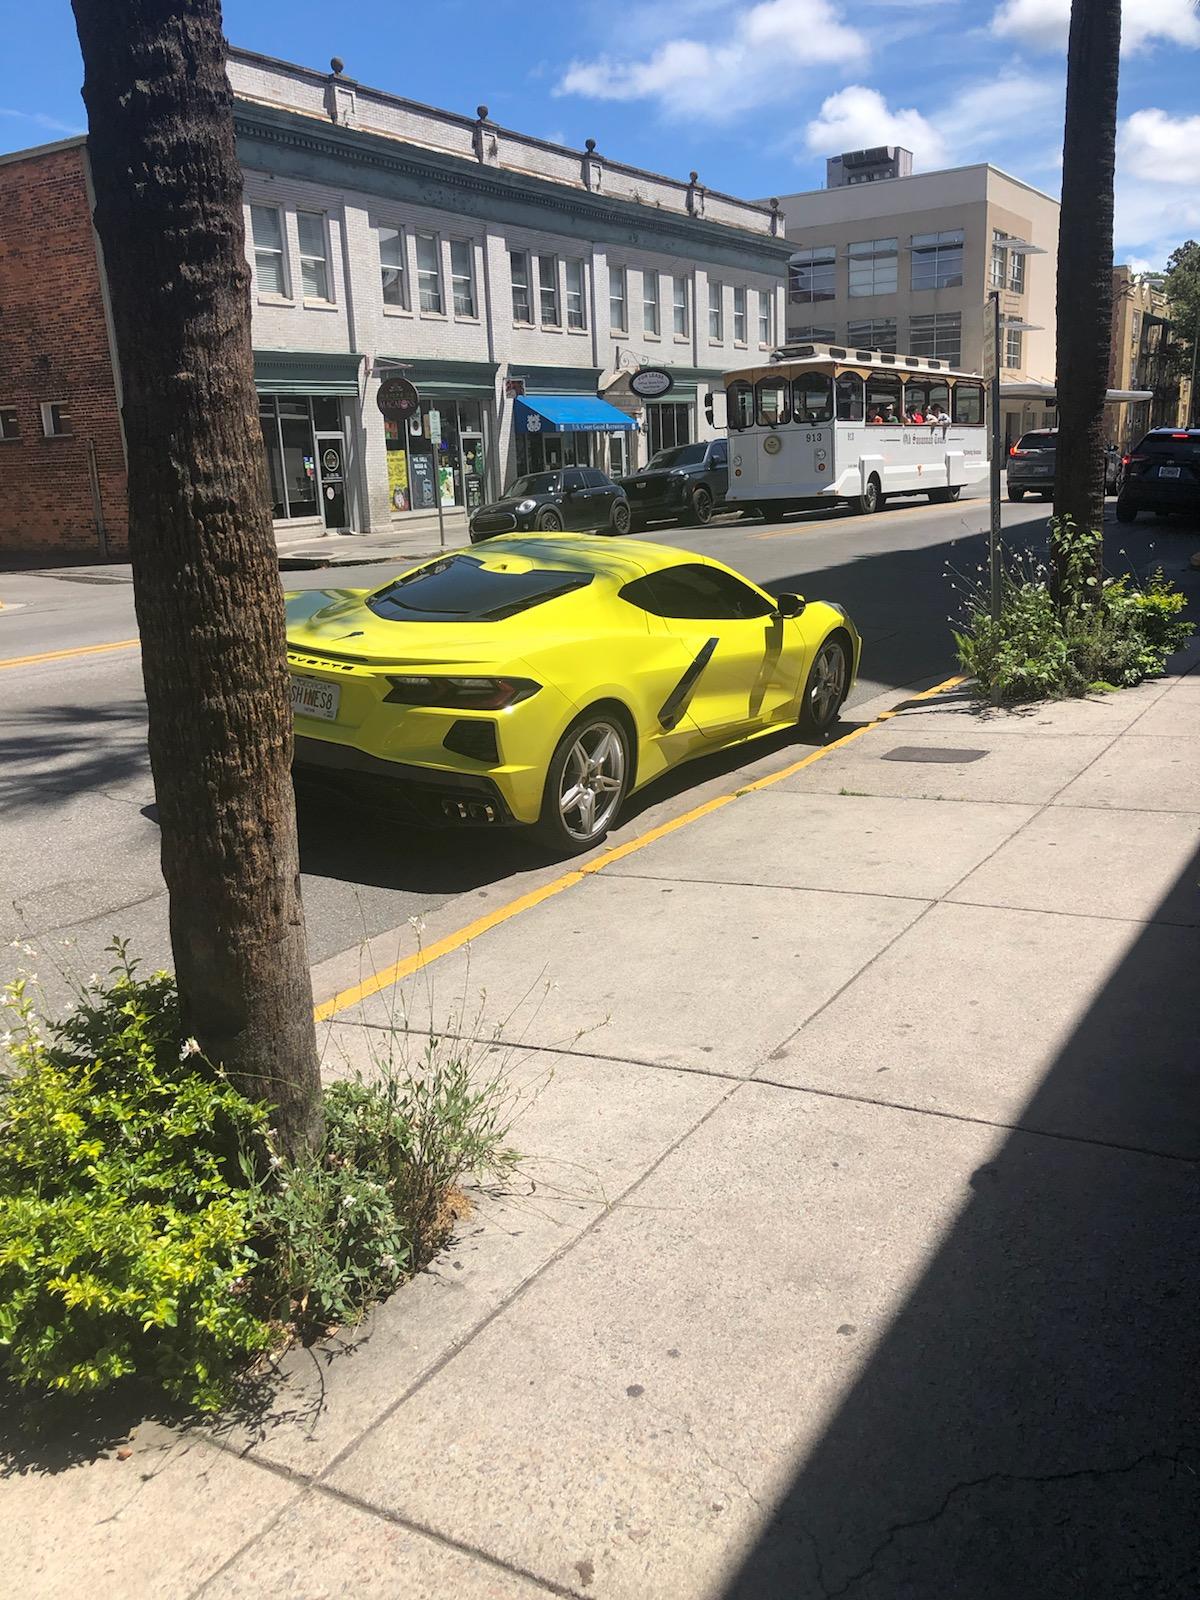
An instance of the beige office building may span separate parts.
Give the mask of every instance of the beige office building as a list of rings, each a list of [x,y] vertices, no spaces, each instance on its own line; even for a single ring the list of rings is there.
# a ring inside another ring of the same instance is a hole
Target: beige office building
[[[1111,440],[1123,449],[1131,448],[1148,428],[1155,426],[1186,426],[1191,413],[1191,385],[1188,370],[1180,371],[1175,346],[1182,344],[1186,359],[1197,330],[1176,326],[1161,274],[1137,273],[1125,264],[1113,268],[1112,340],[1110,362],[1110,388],[1120,391],[1148,390],[1150,398],[1111,407]]]
[[[1055,369],[1055,284],[1059,213],[1057,200],[987,164],[905,175],[907,152],[850,152],[829,161],[832,187],[780,197],[787,238],[797,246],[790,265],[787,312],[788,341],[810,340],[941,358],[967,370],[992,373],[988,293],[998,288],[1004,322],[1001,362],[1002,387],[1025,388],[1027,396],[1002,405],[1006,440],[1030,427],[1053,425],[1055,415],[1028,392],[1042,386],[1052,395]],[[887,154],[890,160],[867,163],[864,158]]]

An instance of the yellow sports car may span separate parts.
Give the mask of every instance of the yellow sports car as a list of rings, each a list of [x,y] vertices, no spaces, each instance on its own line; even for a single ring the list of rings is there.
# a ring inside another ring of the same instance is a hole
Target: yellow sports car
[[[556,852],[580,852],[605,837],[628,794],[683,761],[792,723],[817,736],[834,725],[859,665],[860,636],[840,606],[787,595],[775,597],[716,561],[653,543],[561,534],[510,534],[427,562],[373,590],[306,591],[288,595],[288,658],[296,723],[296,767],[386,784],[389,795],[404,794],[426,822],[531,825]]]

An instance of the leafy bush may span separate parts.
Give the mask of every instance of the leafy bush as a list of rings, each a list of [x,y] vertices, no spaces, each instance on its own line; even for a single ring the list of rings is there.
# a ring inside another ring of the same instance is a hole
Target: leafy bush
[[[394,1035],[370,1075],[325,1089],[326,1140],[319,1154],[293,1163],[278,1155],[267,1107],[250,1104],[181,1032],[173,979],[162,973],[143,981],[118,945],[119,963],[105,987],[94,980],[71,1015],[41,1031],[23,983],[8,991],[17,1026],[5,1039],[15,1072],[0,1075],[0,1370],[23,1388],[81,1394],[133,1377],[154,1381],[176,1401],[212,1410],[228,1399],[236,1373],[295,1328],[308,1332],[353,1319],[431,1258],[466,1205],[457,1186],[467,1173],[503,1176],[517,1159],[506,1143],[510,1104],[503,1068],[480,1072],[474,1045],[430,1036],[416,1065],[396,1059]]]
[[[988,697],[1002,702],[1068,696],[1132,685],[1163,671],[1167,657],[1187,643],[1193,628],[1182,616],[1186,598],[1157,570],[1142,589],[1130,578],[1103,579],[1098,572],[1100,536],[1060,525],[1055,533],[1062,560],[1059,594],[1052,592],[1048,570],[1029,554],[1005,557],[1002,571],[1000,617],[992,619],[989,596],[978,582],[962,586],[964,625],[953,632],[961,664]]]
[[[248,1285],[257,1265],[250,1197],[229,1174],[229,1153],[265,1127],[265,1113],[238,1094],[181,1040],[173,982],[163,974],[141,982],[125,962],[107,987],[86,990],[75,1012],[41,1035],[22,983],[10,993],[18,1025],[8,1044],[16,1072],[0,1079],[0,1357],[17,1383],[63,1393],[96,1390],[132,1373],[156,1380],[170,1396],[203,1407],[217,1403],[227,1371],[268,1346],[272,1332],[253,1308]]]

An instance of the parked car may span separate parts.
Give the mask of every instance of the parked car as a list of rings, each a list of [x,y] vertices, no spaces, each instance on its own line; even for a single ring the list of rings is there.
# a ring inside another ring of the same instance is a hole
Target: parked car
[[[1020,502],[1027,492],[1039,493],[1044,501],[1053,498],[1056,460],[1057,429],[1041,429],[1024,433],[1010,449],[1007,467],[1007,493],[1009,501]]]
[[[1140,510],[1151,510],[1163,517],[1175,512],[1188,513],[1194,518],[1200,515],[1200,428],[1177,429],[1157,428],[1150,431],[1123,460],[1124,474],[1116,508],[1116,519],[1123,523],[1134,522]]]
[[[596,468],[570,467],[524,475],[508,487],[501,499],[477,508],[470,520],[470,538],[473,543],[507,532],[544,531],[591,531],[618,534],[628,533],[631,523],[630,508],[623,488]]]
[[[598,843],[616,820],[629,793],[683,762],[790,725],[817,739],[835,725],[860,663],[861,637],[841,606],[790,594],[773,595],[720,563],[682,550],[639,541],[604,542],[578,534],[506,535],[485,546],[444,553],[369,590],[300,591],[286,597],[297,776],[410,807],[424,822],[456,826],[530,826],[550,848],[569,855]]]
[[[685,525],[705,525],[726,499],[729,481],[727,439],[718,439],[671,447],[658,451],[645,468],[622,479],[620,483],[628,498],[635,528],[656,520],[669,520]]]

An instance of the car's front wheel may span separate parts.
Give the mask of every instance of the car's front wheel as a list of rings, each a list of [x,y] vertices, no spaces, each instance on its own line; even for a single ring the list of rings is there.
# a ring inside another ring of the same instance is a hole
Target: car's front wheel
[[[563,516],[554,506],[545,506],[538,513],[536,519],[536,528],[540,531],[561,531],[564,526]]]
[[[601,842],[617,818],[631,778],[630,740],[621,718],[606,710],[584,713],[566,730],[549,763],[540,817],[534,831],[541,843],[560,854],[578,854]]]
[[[845,643],[837,636],[825,640],[818,651],[809,674],[800,711],[799,725],[805,736],[822,736],[835,725],[849,689],[850,659]]]
[[[706,526],[711,520],[713,513],[713,498],[711,493],[704,485],[696,487],[691,497],[690,508],[690,515],[684,519],[695,525]]]
[[[1016,488],[1010,487],[1007,491],[1007,497],[1010,502],[1019,502],[1023,500],[1025,495],[1025,490],[1022,488]]]
[[[1122,496],[1119,496],[1115,509],[1115,516],[1118,523],[1127,524],[1135,522],[1138,514],[1137,508]]]
[[[616,501],[613,506],[611,514],[609,528],[612,533],[622,535],[629,533],[632,525],[632,515],[627,501]]]

